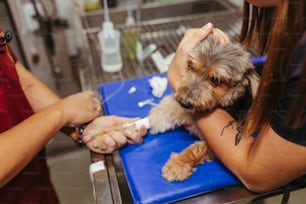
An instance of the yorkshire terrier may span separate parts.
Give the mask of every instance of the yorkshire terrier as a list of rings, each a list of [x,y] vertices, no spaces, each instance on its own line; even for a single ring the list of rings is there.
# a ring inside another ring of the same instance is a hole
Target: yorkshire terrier
[[[195,170],[195,166],[209,160],[213,159],[213,154],[202,139],[201,134],[194,121],[193,114],[206,114],[219,107],[223,108],[229,111],[235,119],[242,119],[246,112],[256,92],[259,82],[259,77],[251,60],[251,55],[240,44],[231,42],[220,43],[216,34],[212,33],[203,41],[199,43],[189,55],[187,65],[184,69],[179,70],[182,77],[177,88],[173,94],[165,97],[161,101],[158,105],[152,108],[148,115],[151,127],[149,131],[153,134],[161,133],[181,126],[200,139],[200,140],[189,146],[180,153],[173,153],[162,169],[162,174],[163,178],[170,182],[175,181],[182,181],[190,177]]]

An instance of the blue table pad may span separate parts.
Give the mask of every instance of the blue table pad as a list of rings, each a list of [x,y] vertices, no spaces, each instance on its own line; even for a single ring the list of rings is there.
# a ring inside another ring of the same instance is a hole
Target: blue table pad
[[[129,188],[135,203],[140,204],[167,203],[172,202],[215,190],[240,183],[240,181],[217,160],[198,165],[196,170],[190,178],[182,182],[167,182],[161,176],[161,170],[163,166],[169,158],[172,152],[180,152],[188,146],[198,140],[183,129],[178,129],[161,134],[155,135],[148,133],[144,140],[143,144],[130,144],[124,147],[119,150],[123,168]],[[153,98],[155,103],[159,103],[160,99],[155,97],[151,94],[152,89],[148,80],[153,76],[148,76],[140,78],[103,84],[99,85],[98,89],[101,95],[105,112],[108,115],[116,115],[130,117],[145,117],[153,106],[148,105],[141,108],[138,107],[138,102],[149,98]],[[172,93],[169,84],[164,94],[164,96]],[[133,85],[136,89],[136,92],[131,94],[127,92]],[[157,76],[166,77],[165,73],[156,75]]]

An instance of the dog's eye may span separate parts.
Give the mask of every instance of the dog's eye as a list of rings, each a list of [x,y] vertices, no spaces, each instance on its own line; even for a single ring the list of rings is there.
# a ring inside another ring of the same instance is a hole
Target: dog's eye
[[[220,85],[222,81],[218,78],[214,77],[211,77],[210,80],[213,85],[216,86]]]

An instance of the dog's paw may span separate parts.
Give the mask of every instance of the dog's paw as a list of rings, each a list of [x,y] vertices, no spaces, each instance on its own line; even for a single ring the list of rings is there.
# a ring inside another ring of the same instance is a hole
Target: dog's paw
[[[180,154],[174,153],[172,153],[171,157],[163,167],[162,170],[162,177],[166,180],[170,182],[177,181],[182,181],[190,177],[195,170],[197,168],[195,168],[193,163],[183,162],[185,161],[180,160]]]

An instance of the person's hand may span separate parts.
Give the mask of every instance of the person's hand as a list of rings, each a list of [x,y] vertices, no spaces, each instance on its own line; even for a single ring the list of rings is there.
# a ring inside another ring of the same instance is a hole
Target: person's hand
[[[82,92],[75,94],[71,95],[65,98],[50,106],[51,108],[55,108],[61,112],[64,125],[65,126],[70,126],[75,127],[92,120],[101,114],[101,104],[100,100],[97,99],[92,91],[84,91],[86,92]]]
[[[224,32],[217,28],[214,28],[213,31],[213,33],[219,37],[219,42],[221,43],[225,43],[230,41],[230,39]]]
[[[196,45],[200,42],[206,39],[206,38],[209,34],[213,32],[214,34],[218,35],[220,42],[221,43],[228,42],[229,40],[228,36],[223,32],[217,28],[213,28],[213,24],[209,23],[202,27],[203,28],[191,29],[187,30],[177,49],[174,57],[171,63],[170,63],[167,75],[169,83],[174,91],[175,91],[177,86],[176,84],[182,77],[183,70],[187,67],[188,60],[188,56],[193,50]]]
[[[111,153],[117,149],[127,144],[127,143],[134,144],[139,144],[143,142],[143,138],[146,134],[146,130],[143,126],[139,129],[135,128],[137,127],[132,126],[128,128],[122,128],[124,124],[128,123],[132,123],[140,118],[132,118],[134,119],[129,118],[114,116],[102,116],[97,118],[89,124],[85,129],[83,133],[83,141],[87,146],[91,150],[98,153]]]
[[[195,29],[188,29],[186,32],[177,49],[174,57],[169,66],[167,74],[168,80],[169,83],[174,91],[176,90],[176,82],[180,81],[181,77],[181,71],[187,67],[188,58],[188,54],[192,51],[197,44],[202,41],[211,33],[213,29],[213,24],[209,23],[207,24],[201,28]]]

